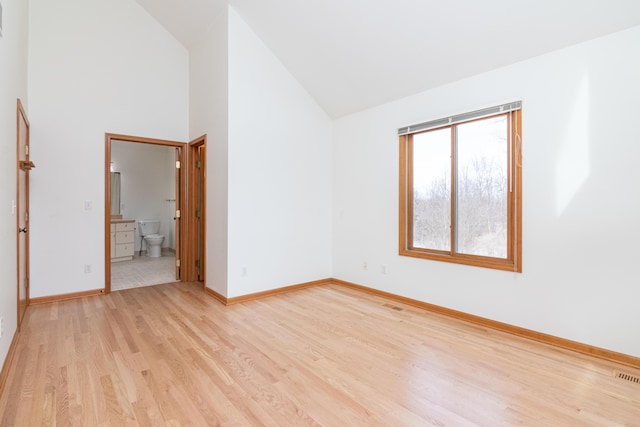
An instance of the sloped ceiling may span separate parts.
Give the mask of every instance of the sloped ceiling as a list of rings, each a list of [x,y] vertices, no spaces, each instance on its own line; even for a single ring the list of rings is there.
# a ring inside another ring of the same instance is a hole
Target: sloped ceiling
[[[640,0],[334,0],[167,0],[135,0],[188,48],[197,42],[213,14],[230,4],[331,117],[336,118],[441,85],[640,24]],[[630,56],[639,54],[640,46],[628,46]]]

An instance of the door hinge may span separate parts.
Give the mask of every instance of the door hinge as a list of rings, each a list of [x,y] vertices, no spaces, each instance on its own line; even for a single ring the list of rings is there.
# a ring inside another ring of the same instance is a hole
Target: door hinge
[[[180,210],[176,210],[175,214],[175,218],[180,218]]]
[[[29,220],[29,213],[27,212],[25,212],[25,222],[28,222]]]
[[[25,145],[25,155],[28,156],[29,156],[29,146],[27,145]]]
[[[35,168],[35,164],[31,161],[19,161],[19,168],[23,171],[29,171],[34,168]]]
[[[199,268],[200,266],[200,261],[201,260],[197,259],[195,261],[195,266]]]
[[[180,259],[176,259],[176,267],[179,267],[177,268],[181,267],[181,264]]]
[[[176,161],[176,169],[180,169],[181,165],[180,167],[181,162],[180,161]]]
[[[198,209],[195,214],[196,218],[200,219],[200,210]]]
[[[198,169],[202,168],[201,167],[201,161],[199,160],[198,159],[195,163],[195,167]]]
[[[28,289],[29,287],[29,278],[27,278],[29,277],[25,278],[25,289]]]

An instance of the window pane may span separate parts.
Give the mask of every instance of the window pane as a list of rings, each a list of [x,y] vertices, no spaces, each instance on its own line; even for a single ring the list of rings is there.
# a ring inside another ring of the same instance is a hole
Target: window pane
[[[501,116],[468,123],[457,126],[456,143],[457,148],[456,181],[457,206],[456,215],[456,252],[460,253],[503,258],[507,258],[507,202],[508,192],[507,183],[508,137],[507,116]]]
[[[419,248],[450,251],[451,247],[451,184],[451,132],[449,128],[413,135],[413,247]]]

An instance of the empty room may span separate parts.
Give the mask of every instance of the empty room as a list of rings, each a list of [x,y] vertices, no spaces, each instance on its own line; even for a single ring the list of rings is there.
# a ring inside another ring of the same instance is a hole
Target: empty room
[[[197,426],[218,425],[277,426],[640,425],[640,288],[636,266],[640,259],[640,167],[640,119],[640,3],[635,0],[490,1],[339,0],[0,0],[0,426]]]

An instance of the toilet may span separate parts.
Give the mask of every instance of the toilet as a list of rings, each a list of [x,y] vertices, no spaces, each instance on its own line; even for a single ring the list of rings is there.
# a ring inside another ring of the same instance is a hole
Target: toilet
[[[162,244],[164,240],[164,236],[159,234],[160,224],[160,220],[151,219],[153,220],[139,220],[140,229],[139,233],[146,243],[147,251],[147,256],[152,257],[160,257]]]

